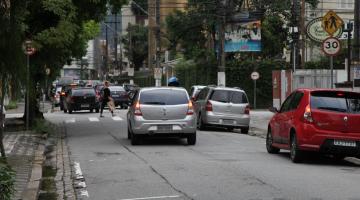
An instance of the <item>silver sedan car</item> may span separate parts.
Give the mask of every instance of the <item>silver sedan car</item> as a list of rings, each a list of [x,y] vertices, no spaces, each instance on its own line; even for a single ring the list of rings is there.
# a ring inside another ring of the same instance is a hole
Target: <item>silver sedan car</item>
[[[133,99],[127,115],[128,125],[128,139],[131,139],[131,144],[134,145],[138,144],[141,138],[147,136],[161,136],[187,138],[188,145],[195,145],[196,141],[196,117],[194,112],[192,103],[187,92],[184,88],[166,87],[156,87],[152,88],[144,88],[137,92]]]

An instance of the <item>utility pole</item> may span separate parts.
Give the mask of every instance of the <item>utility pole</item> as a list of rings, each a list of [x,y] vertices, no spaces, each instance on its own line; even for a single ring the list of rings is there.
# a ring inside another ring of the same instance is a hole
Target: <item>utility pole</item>
[[[305,27],[305,8],[306,10],[305,0],[301,0],[301,14],[300,18],[301,20],[300,24],[301,34],[301,50],[302,48],[301,57],[301,68],[304,68],[305,64],[305,56],[306,44]]]
[[[298,25],[299,19],[298,21],[299,13],[299,1],[297,0],[292,0],[292,12],[291,27],[290,31],[292,35],[292,57],[293,67],[293,71],[294,73],[297,68],[298,63],[299,59],[298,56],[299,48],[297,48],[298,44],[299,36]]]
[[[108,77],[108,29],[106,25],[105,38],[106,36],[105,51],[105,81]]]
[[[160,60],[161,44],[160,27],[160,0],[156,0],[156,34],[156,68],[160,69]],[[156,81],[155,85],[159,87],[160,85],[161,87],[161,77],[160,79],[156,79]]]
[[[352,66],[353,70],[359,70],[360,66],[360,12],[360,2],[357,0],[355,0],[354,3],[354,44],[352,45],[353,49],[352,62]],[[359,87],[359,77],[357,77],[353,76],[354,83],[354,87],[355,86]]]
[[[219,11],[219,23],[218,21],[219,27],[219,36],[218,55],[218,81],[218,85],[225,86],[226,86],[226,78],[225,71],[226,61],[225,42],[225,32],[226,20],[226,16],[229,0],[222,0],[222,4]]]
[[[117,26],[117,14],[115,11],[114,15],[115,19],[115,26],[114,37],[115,55],[115,67],[117,71],[119,69],[118,62],[118,52],[117,54],[118,50],[117,52],[118,39]],[[114,70],[114,76],[115,74],[115,68]],[[121,69],[120,71],[120,76],[121,74]]]

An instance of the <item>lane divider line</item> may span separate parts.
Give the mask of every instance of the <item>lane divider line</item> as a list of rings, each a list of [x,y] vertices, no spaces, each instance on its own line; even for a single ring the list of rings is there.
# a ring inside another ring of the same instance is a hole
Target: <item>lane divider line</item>
[[[88,117],[89,121],[94,122],[99,122],[99,119],[96,117],[89,117],[89,119]]]
[[[115,121],[122,121],[123,119],[122,118],[118,116],[115,116],[111,118]]]
[[[138,198],[122,199],[119,200],[142,200],[155,199],[159,199],[174,198],[178,198],[181,196],[177,195],[174,195],[170,196],[160,196],[146,197]]]

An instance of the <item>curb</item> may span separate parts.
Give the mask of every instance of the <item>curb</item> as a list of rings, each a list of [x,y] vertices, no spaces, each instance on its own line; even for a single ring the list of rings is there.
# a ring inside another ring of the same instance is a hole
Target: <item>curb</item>
[[[32,168],[30,179],[28,183],[26,188],[22,194],[22,200],[37,200],[41,181],[42,177],[42,167],[45,159],[44,157],[45,145],[41,143],[40,143],[36,151],[35,150],[35,155]]]

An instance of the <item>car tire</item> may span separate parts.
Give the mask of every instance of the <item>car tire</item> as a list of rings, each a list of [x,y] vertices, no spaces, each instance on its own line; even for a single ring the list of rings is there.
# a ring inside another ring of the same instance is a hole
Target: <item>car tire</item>
[[[275,154],[279,153],[280,149],[277,148],[272,146],[273,142],[273,139],[271,131],[271,129],[268,129],[267,135],[266,138],[266,146],[267,152],[271,154]]]
[[[69,114],[72,114],[73,111],[70,109],[68,110]]]
[[[127,130],[127,139],[131,139],[132,134],[130,128],[129,124]]]
[[[95,110],[96,113],[99,113],[99,109],[97,107]]]
[[[241,133],[244,134],[248,134],[249,131],[249,127],[244,127],[246,128],[241,128]]]
[[[139,136],[133,133],[131,133],[131,145],[138,145],[139,143],[139,138],[140,140]]]
[[[347,156],[339,154],[336,154],[331,157],[336,161],[341,161]]]
[[[188,136],[187,137],[187,141],[188,145],[195,145],[196,143],[196,133],[194,133]]]
[[[298,148],[298,144],[296,134],[292,134],[291,136],[290,143],[290,158],[293,163],[300,163],[303,159],[303,152]]]
[[[94,111],[94,109],[90,109],[90,113],[93,113]]]
[[[202,118],[200,112],[199,115],[197,123],[197,128],[200,130],[205,130],[206,129],[206,125],[203,123]]]
[[[227,127],[226,129],[228,130],[226,131],[233,132],[234,128],[232,127]]]
[[[65,113],[67,113],[67,109],[64,108],[63,111]]]

